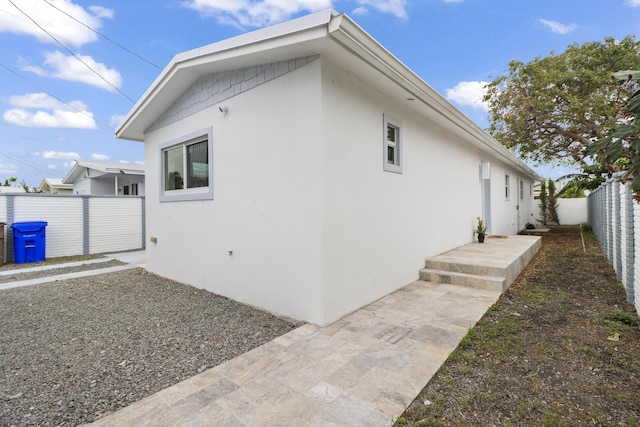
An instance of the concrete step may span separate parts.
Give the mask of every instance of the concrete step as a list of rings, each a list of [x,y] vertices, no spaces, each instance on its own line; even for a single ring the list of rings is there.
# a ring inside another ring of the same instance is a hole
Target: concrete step
[[[493,290],[503,292],[508,286],[507,281],[505,277],[495,276],[488,276],[471,274],[459,272],[425,268],[420,270],[419,275],[420,280],[435,283],[441,283],[457,285],[480,289]]]
[[[424,269],[420,271],[420,278],[431,282],[456,284],[484,289],[504,290],[509,287],[524,268],[533,258],[541,246],[541,238],[532,236],[509,236],[505,238],[487,238],[484,244],[474,243],[465,245],[447,252],[437,255],[426,260]]]
[[[468,264],[461,262],[443,260],[436,257],[436,258],[427,259],[425,263],[425,268],[436,270],[482,276],[505,276],[505,266],[495,266],[484,264]]]

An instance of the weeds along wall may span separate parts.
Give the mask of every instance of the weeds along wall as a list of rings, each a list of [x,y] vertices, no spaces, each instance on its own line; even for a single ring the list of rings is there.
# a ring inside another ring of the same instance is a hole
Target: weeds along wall
[[[145,197],[136,196],[51,195],[43,194],[2,194],[0,198],[0,222],[7,223],[4,228],[5,262],[12,262],[14,258],[13,236],[12,223],[25,221],[46,221],[46,258],[116,252],[140,249],[145,248]]]
[[[635,306],[636,310],[640,315],[640,250],[636,252],[635,248],[640,248],[640,204],[634,201],[629,186],[614,180],[609,180],[588,196],[588,221],[604,252],[615,271],[618,279],[623,285],[626,291],[627,301]]]

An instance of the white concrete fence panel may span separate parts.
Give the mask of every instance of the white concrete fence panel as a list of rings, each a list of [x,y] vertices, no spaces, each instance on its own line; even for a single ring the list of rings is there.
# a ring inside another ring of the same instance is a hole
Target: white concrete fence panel
[[[624,286],[627,297],[627,301],[635,306],[636,310],[640,315],[640,251],[635,251],[636,246],[640,248],[640,206],[637,202],[633,201],[632,194],[628,186],[614,180],[609,180],[588,196],[588,221],[610,263],[616,272],[617,278]]]
[[[44,194],[1,194],[0,199],[0,222],[6,222],[4,244],[5,262],[12,262],[14,257],[12,223],[26,221],[46,221],[46,258],[116,252],[140,249],[145,248],[145,198],[137,196],[50,195]]]
[[[558,208],[557,210],[560,224],[565,225],[571,225],[587,223],[588,219],[588,209],[587,207],[588,203],[587,198],[561,198],[557,200],[558,204]],[[540,206],[538,201],[537,210],[534,214],[535,218],[540,218]]]

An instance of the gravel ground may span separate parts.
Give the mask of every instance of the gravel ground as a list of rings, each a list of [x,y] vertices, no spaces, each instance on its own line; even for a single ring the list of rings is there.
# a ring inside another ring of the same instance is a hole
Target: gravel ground
[[[291,330],[299,324],[213,294],[150,274],[139,268],[119,272],[0,291],[0,426],[70,426],[94,421],[107,414],[241,354]]]
[[[126,263],[113,259],[115,260],[106,260],[102,262],[90,264],[85,264],[73,267],[62,267],[39,271],[25,272],[20,272],[20,269],[10,270],[14,272],[10,275],[0,276],[0,283],[4,283],[16,281],[28,280],[56,275],[97,269],[123,265]]]

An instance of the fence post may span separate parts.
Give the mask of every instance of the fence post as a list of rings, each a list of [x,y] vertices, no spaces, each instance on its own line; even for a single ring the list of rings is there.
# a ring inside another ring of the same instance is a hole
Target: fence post
[[[634,226],[633,205],[632,192],[628,183],[621,185],[621,196],[624,203],[621,214],[623,218],[624,228],[624,233],[623,237],[625,242],[623,258],[625,264],[624,269],[622,282],[625,287],[627,296],[627,302],[632,304],[634,301],[634,246]]]

